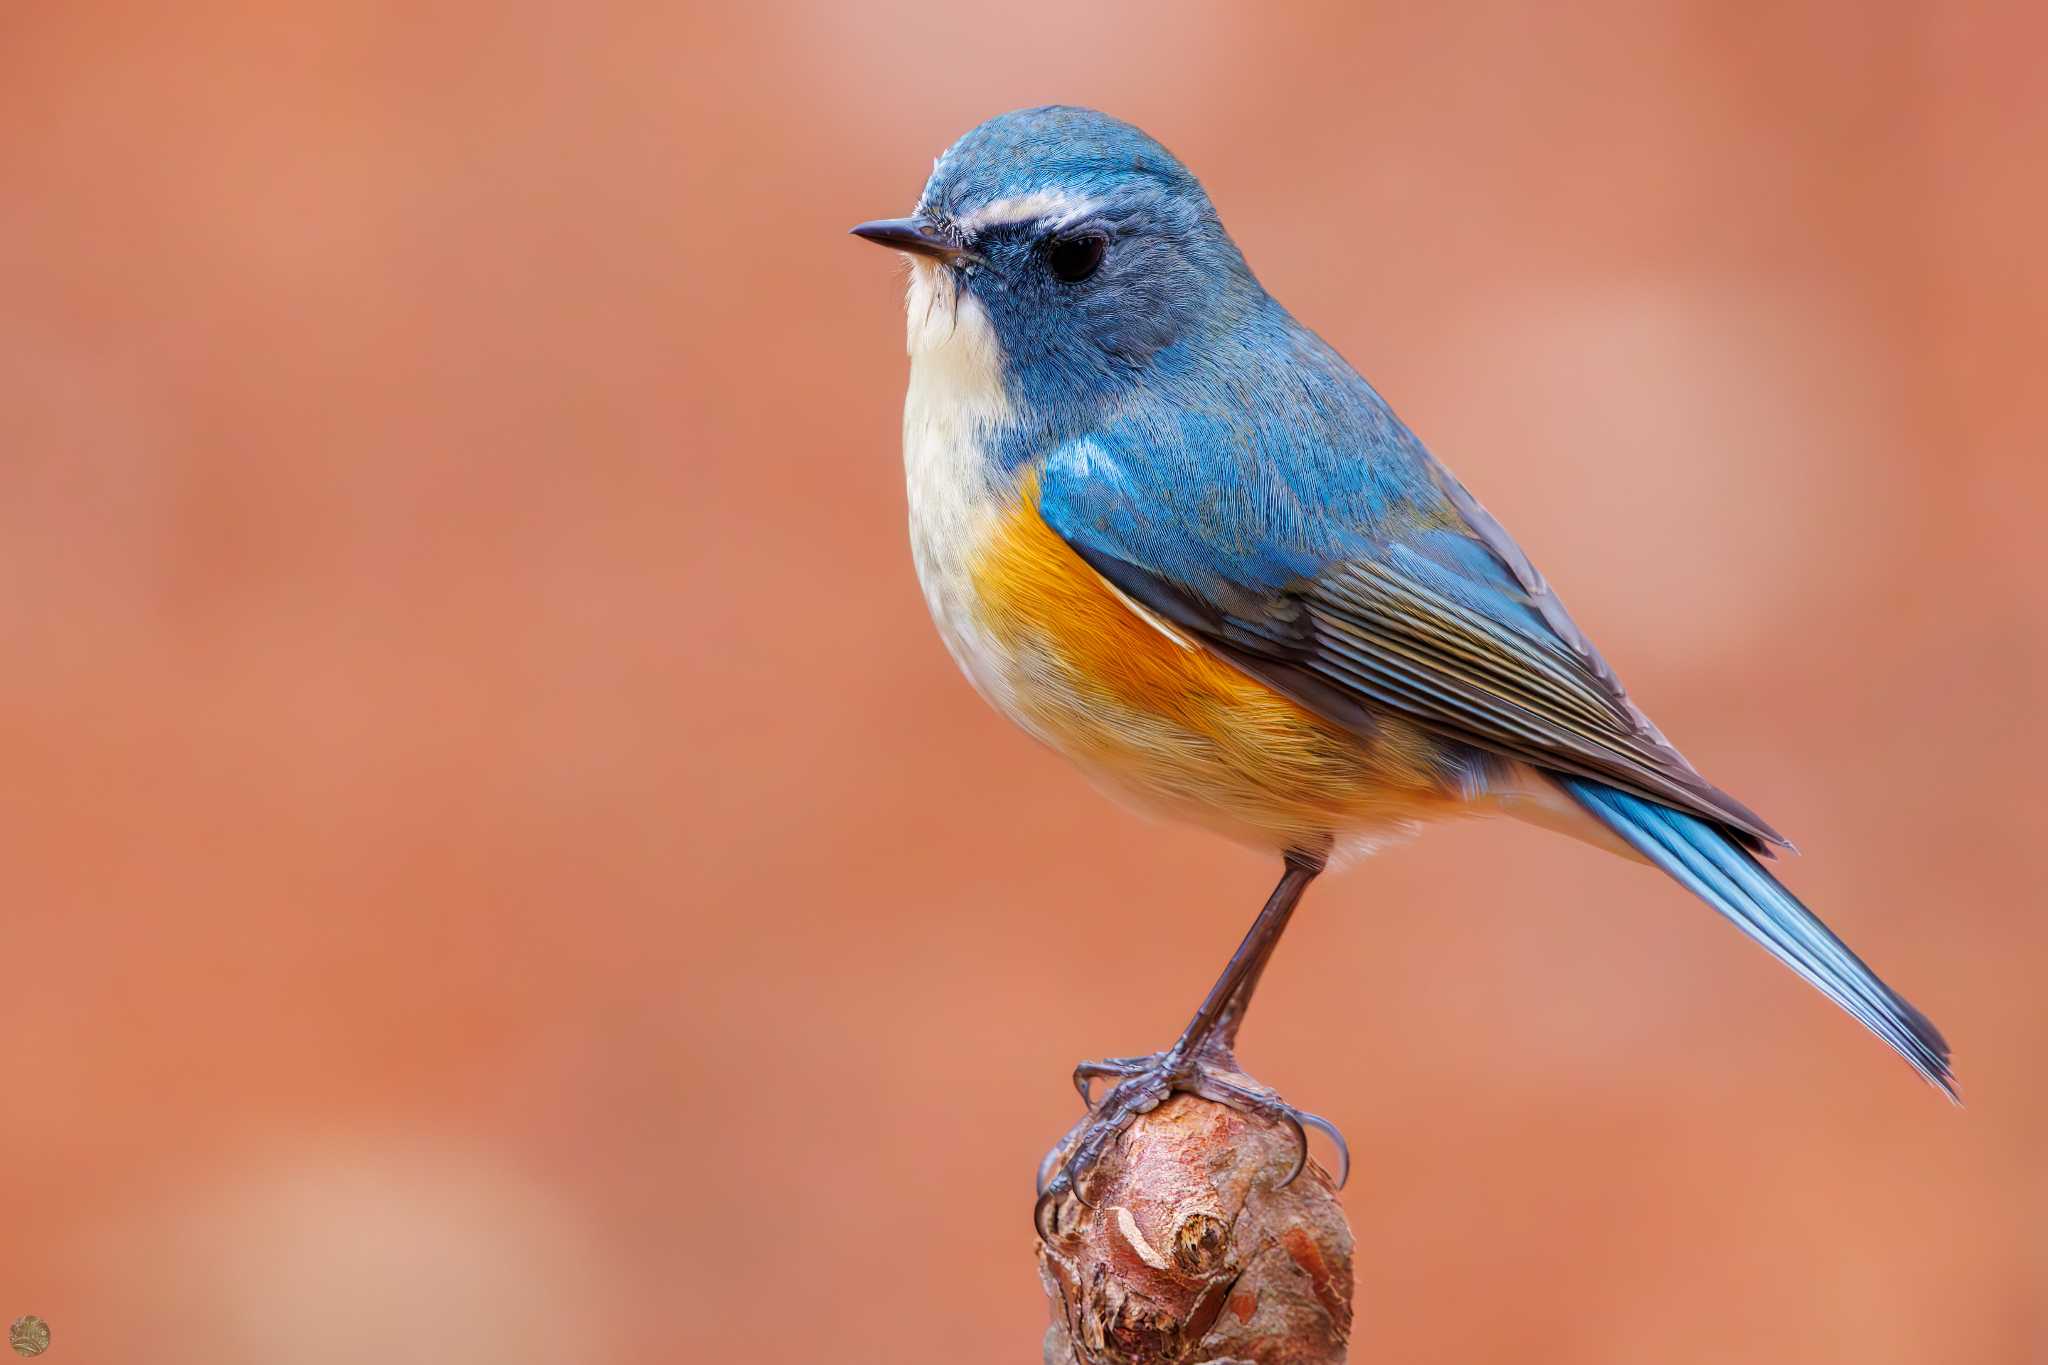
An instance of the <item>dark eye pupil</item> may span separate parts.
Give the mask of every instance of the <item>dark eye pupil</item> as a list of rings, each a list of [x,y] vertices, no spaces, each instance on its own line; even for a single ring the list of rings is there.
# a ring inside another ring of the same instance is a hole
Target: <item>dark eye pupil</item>
[[[1094,273],[1101,263],[1106,247],[1106,238],[1099,234],[1091,233],[1073,237],[1058,239],[1052,243],[1049,254],[1049,266],[1058,279],[1071,283],[1085,279]]]

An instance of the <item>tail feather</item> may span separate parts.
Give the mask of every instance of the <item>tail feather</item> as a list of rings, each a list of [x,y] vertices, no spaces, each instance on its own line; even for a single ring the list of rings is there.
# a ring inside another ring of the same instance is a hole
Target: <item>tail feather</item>
[[[1653,864],[1679,881],[1892,1047],[1928,1081],[1958,1103],[1946,1041],[1926,1017],[1893,991],[1745,849],[1707,821],[1591,781],[1559,774],[1553,779],[1578,803]]]

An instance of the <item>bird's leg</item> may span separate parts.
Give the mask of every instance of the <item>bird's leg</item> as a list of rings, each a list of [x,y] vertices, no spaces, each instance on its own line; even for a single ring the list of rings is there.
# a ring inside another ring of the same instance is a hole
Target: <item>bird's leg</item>
[[[1251,999],[1279,941],[1280,932],[1277,927],[1264,943],[1242,979],[1226,1000],[1205,1045],[1205,1051],[1212,1056],[1234,1063],[1234,1049],[1238,1032]],[[1318,860],[1311,877],[1322,870]]]
[[[1070,1192],[1080,1197],[1077,1186],[1112,1140],[1139,1115],[1151,1111],[1177,1089],[1293,1126],[1302,1137],[1302,1157],[1288,1179],[1289,1183],[1306,1162],[1305,1124],[1326,1132],[1343,1148],[1342,1138],[1325,1119],[1295,1109],[1239,1072],[1233,1052],[1236,1036],[1252,994],[1307,885],[1324,869],[1323,854],[1295,851],[1286,855],[1286,870],[1253,925],[1177,1041],[1163,1053],[1082,1063],[1074,1071],[1075,1084],[1091,1113],[1048,1159],[1040,1171],[1040,1195],[1034,1219],[1043,1235],[1050,1235],[1049,1217]],[[1100,1078],[1116,1081],[1098,1105],[1092,1099],[1092,1082]],[[1063,1149],[1071,1153],[1053,1174],[1054,1157]]]
[[[1235,1068],[1234,1046],[1243,1015],[1278,942],[1280,928],[1275,928],[1265,939],[1237,986],[1230,994],[1204,1041],[1197,1045],[1198,1056]],[[1094,1109],[1093,1082],[1100,1079],[1119,1080],[1134,1077],[1155,1066],[1167,1055],[1162,1053],[1129,1057],[1086,1060],[1075,1066],[1072,1079],[1086,1107]],[[1185,1045],[1201,1019],[1200,1011],[1180,1042]],[[1253,934],[1260,928],[1255,922]]]
[[[1255,922],[1177,1042],[1166,1053],[1083,1062],[1075,1068],[1074,1081],[1086,1104],[1095,1107],[1089,1082],[1100,1078],[1129,1079],[1155,1068],[1164,1060],[1205,1057],[1228,1061],[1249,1000],[1306,886],[1322,870],[1324,858],[1318,854],[1288,853],[1285,872]]]

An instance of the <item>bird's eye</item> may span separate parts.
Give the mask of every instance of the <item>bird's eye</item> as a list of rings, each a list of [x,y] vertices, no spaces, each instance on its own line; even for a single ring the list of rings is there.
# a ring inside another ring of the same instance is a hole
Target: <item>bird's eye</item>
[[[1108,240],[1102,233],[1091,232],[1053,239],[1048,250],[1048,265],[1055,277],[1064,282],[1077,283],[1093,275],[1103,260]]]

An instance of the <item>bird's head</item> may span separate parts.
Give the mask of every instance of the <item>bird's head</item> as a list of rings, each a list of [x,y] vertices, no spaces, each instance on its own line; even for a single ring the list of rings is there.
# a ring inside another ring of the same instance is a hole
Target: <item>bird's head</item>
[[[1003,114],[971,130],[940,157],[911,217],[862,224],[853,233],[910,256],[909,347],[913,357],[955,346],[973,347],[1000,367],[1006,386],[1028,401],[1049,402],[1108,393],[1142,380],[1172,347],[1189,348],[1264,297],[1197,179],[1159,143],[1133,126],[1092,110],[1054,106]]]

